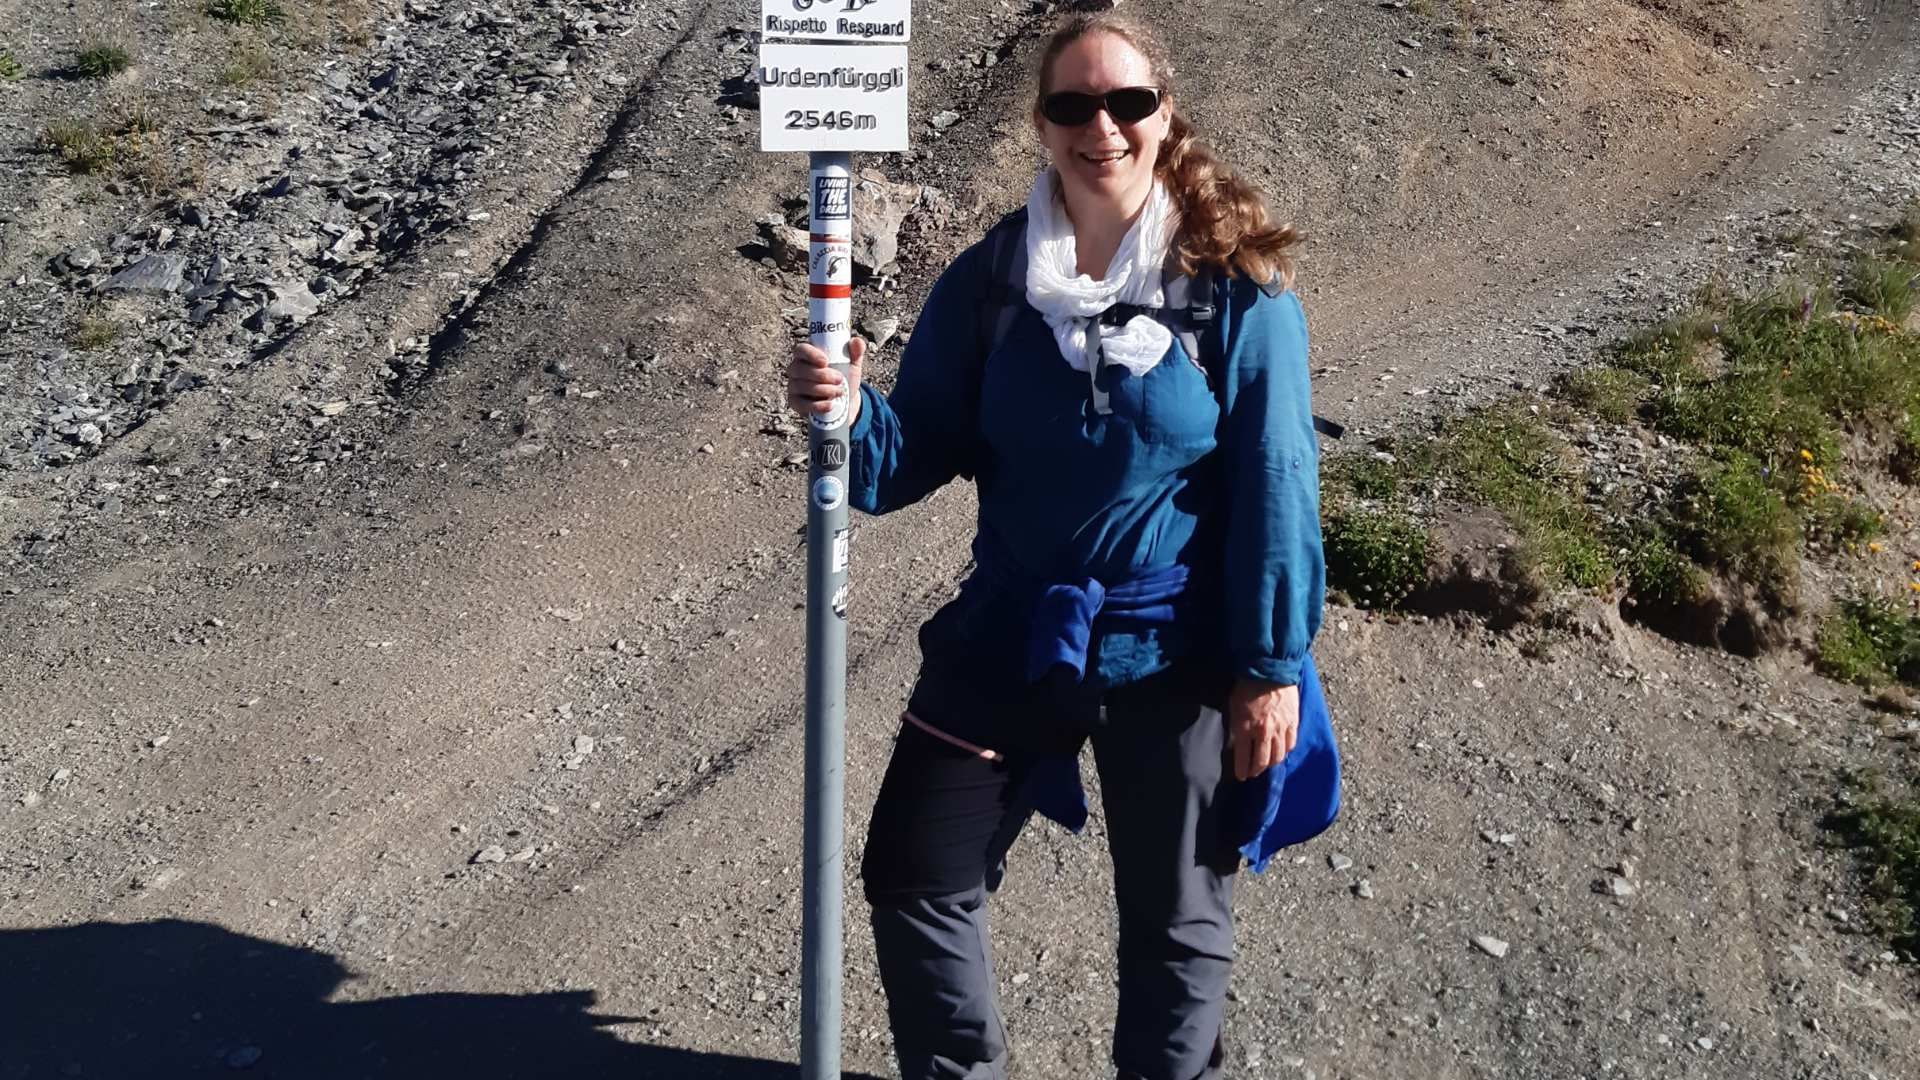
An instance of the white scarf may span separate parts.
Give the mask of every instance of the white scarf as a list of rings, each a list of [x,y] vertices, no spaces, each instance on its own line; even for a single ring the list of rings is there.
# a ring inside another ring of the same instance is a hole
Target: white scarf
[[[1162,284],[1163,267],[1173,235],[1173,207],[1164,188],[1157,179],[1139,216],[1121,241],[1104,278],[1097,279],[1078,273],[1075,235],[1056,193],[1056,170],[1050,167],[1038,176],[1028,199],[1026,298],[1051,327],[1064,359],[1073,369],[1095,376],[1101,364],[1118,364],[1137,378],[1149,372],[1168,351],[1173,334],[1162,322],[1139,314],[1120,327],[1097,324],[1096,317],[1116,302],[1159,308],[1170,303]],[[1105,396],[1094,386],[1095,407],[1106,413]]]

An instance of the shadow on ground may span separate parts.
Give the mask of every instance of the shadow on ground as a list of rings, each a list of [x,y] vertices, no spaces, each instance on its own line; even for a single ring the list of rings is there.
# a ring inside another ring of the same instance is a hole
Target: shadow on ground
[[[592,990],[511,995],[441,993],[337,1003],[326,1000],[353,975],[328,953],[256,939],[201,922],[164,921],[0,931],[0,1078],[162,1078],[210,1076],[344,1080],[532,1080],[604,1077],[710,1080],[788,1080],[799,1075],[794,1064],[626,1043],[606,1029],[633,1018],[594,1014]]]

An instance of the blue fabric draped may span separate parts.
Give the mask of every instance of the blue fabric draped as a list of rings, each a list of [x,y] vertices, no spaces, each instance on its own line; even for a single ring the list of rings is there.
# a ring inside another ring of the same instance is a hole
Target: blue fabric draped
[[[1332,823],[1340,807],[1340,764],[1327,702],[1310,655],[1300,671],[1298,736],[1295,746],[1283,759],[1253,779],[1229,784],[1227,812],[1232,843],[1256,873],[1264,870],[1276,851],[1315,837]],[[1027,679],[1037,684],[1057,667],[1065,667],[1077,682],[1085,676],[1090,644],[1097,625],[1123,622],[1137,626],[1172,625],[1176,616],[1174,602],[1186,588],[1190,570],[1178,564],[1107,584],[1093,578],[1045,586],[1037,600],[1027,638]],[[1087,818],[1087,803],[1076,756],[1049,753],[1036,761],[1028,780],[1028,798],[1037,811],[1074,832],[1082,830]],[[990,537],[984,532],[975,547],[981,576],[1003,586],[1016,576]]]

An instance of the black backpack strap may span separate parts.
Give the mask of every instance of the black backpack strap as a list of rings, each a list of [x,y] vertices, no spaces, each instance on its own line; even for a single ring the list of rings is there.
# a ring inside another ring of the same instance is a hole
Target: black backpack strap
[[[1202,266],[1193,276],[1188,307],[1183,315],[1189,329],[1176,329],[1184,348],[1207,375],[1210,385],[1218,382],[1213,375],[1214,354],[1204,351],[1207,344],[1216,342],[1212,324],[1215,316],[1212,271],[1211,266]],[[1340,439],[1345,433],[1344,426],[1316,413],[1310,418],[1315,431],[1332,439]],[[1268,298],[1277,298],[1286,291],[1286,285],[1278,274],[1258,285],[1260,289]]]
[[[983,296],[979,325],[988,329],[989,334],[981,355],[982,360],[1000,346],[1007,336],[1025,301],[1026,260],[1025,243],[1027,211],[1023,207],[1002,218],[988,233],[988,259],[990,274]]]

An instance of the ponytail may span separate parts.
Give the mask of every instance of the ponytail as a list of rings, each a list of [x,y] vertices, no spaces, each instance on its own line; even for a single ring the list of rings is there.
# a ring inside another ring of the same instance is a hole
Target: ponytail
[[[1180,270],[1187,274],[1207,265],[1229,277],[1243,275],[1261,284],[1277,280],[1290,289],[1296,276],[1292,258],[1286,253],[1300,238],[1291,225],[1273,225],[1264,197],[1217,157],[1209,145],[1198,139],[1190,123],[1176,109],[1155,170],[1181,215],[1174,253]]]

